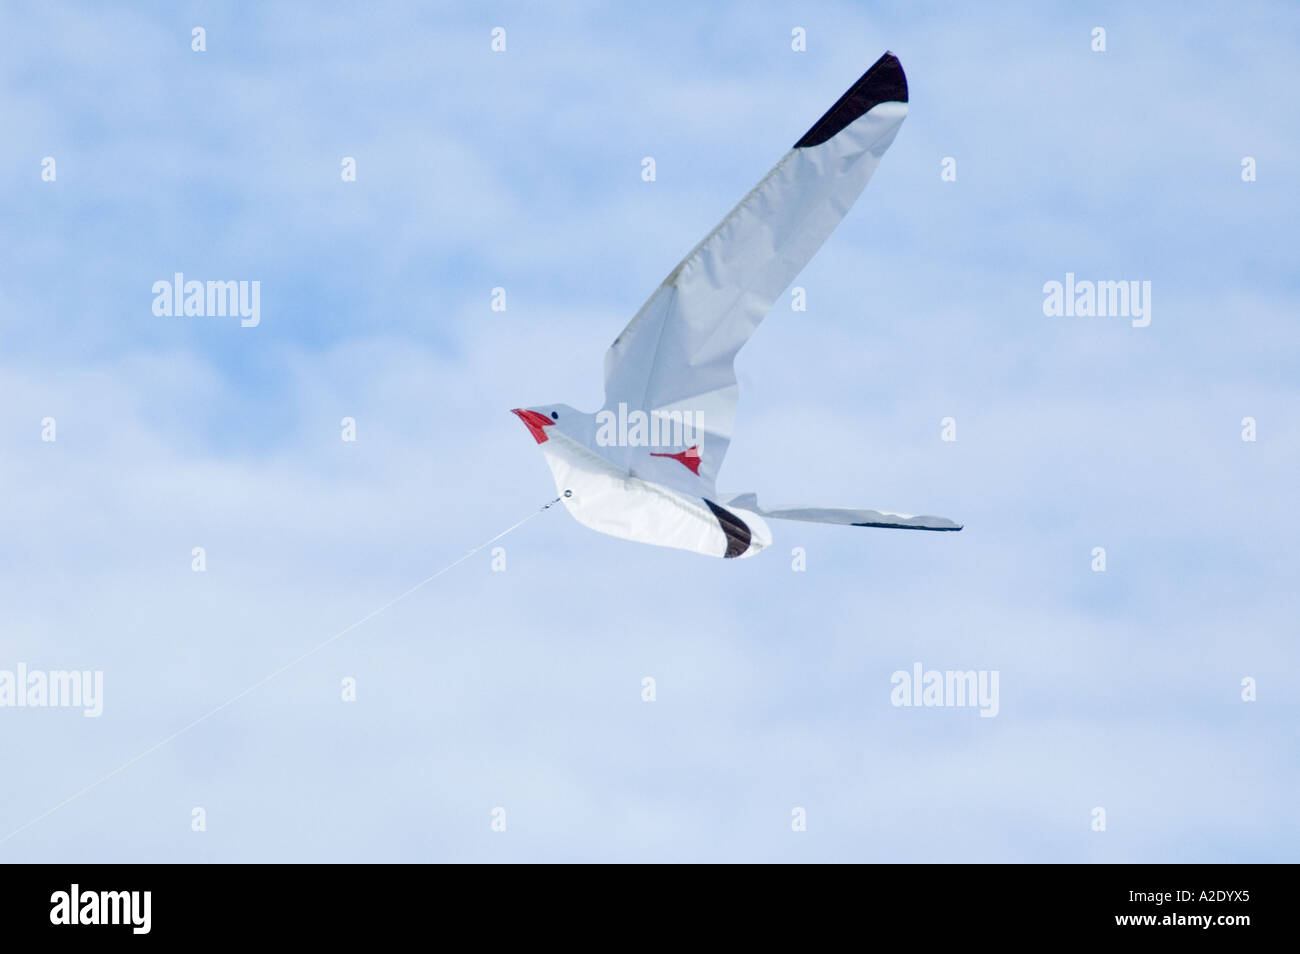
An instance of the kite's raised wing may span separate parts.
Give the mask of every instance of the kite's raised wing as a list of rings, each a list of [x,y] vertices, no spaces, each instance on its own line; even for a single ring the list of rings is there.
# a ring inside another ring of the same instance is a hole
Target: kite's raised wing
[[[605,358],[606,409],[618,413],[619,404],[661,419],[675,412],[689,412],[702,431],[697,460],[651,455],[645,446],[628,451],[629,472],[709,497],[732,434],[737,396],[733,359],[777,299],[833,231],[864,188],[907,114],[906,77],[896,56],[886,52],[669,275],[611,346]]]
[[[931,516],[915,516],[879,510],[839,508],[814,508],[806,507],[769,510],[759,507],[755,493],[737,495],[726,502],[726,506],[740,508],[769,518],[866,527],[944,531],[959,531],[964,526],[946,518]]]

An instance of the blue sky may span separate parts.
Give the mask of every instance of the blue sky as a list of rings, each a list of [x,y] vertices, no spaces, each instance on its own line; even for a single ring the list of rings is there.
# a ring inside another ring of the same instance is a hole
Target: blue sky
[[[807,312],[780,301],[737,361],[742,391],[737,432],[719,483],[772,504],[852,505],[950,515],[967,523],[962,534],[920,534],[774,523],[775,546],[752,560],[721,562],[598,536],[553,509],[504,539],[507,570],[494,573],[486,551],[1,845],[11,861],[1297,861],[1297,472],[1296,72],[1300,11],[1286,4],[1023,4],[992,12],[939,4],[381,5],[64,4],[7,8],[0,46],[4,222],[0,239],[0,666],[104,671],[104,716],[63,709],[0,709],[0,839],[550,500],[551,475],[509,407],[562,401],[588,411],[600,406],[603,350],[670,269],[885,48],[908,70],[911,113],[865,194],[801,277]],[[890,676],[914,664],[1000,672],[1000,713],[892,707]],[[262,322],[153,316],[151,284],[178,271],[198,280],[260,280]],[[1044,317],[1042,286],[1065,276],[1152,282],[1152,321]],[[340,181],[342,157],[357,158],[357,182]],[[190,571],[192,547],[206,548],[207,572]],[[807,809],[807,832],[791,832],[792,807]],[[507,311],[489,309],[492,287],[507,289]],[[192,27],[206,28],[207,52],[190,50]],[[340,701],[342,678],[357,680],[357,702]],[[494,26],[507,29],[506,52],[489,50]],[[1106,52],[1089,49],[1094,26],[1107,29]],[[193,807],[206,809],[207,832],[190,831]],[[1241,701],[1242,678],[1257,680],[1258,701]],[[792,28],[807,30],[807,52],[791,51]],[[957,181],[940,181],[942,158],[956,159]],[[41,441],[42,418],[57,419],[57,441]],[[957,441],[940,440],[942,418],[956,419]]]

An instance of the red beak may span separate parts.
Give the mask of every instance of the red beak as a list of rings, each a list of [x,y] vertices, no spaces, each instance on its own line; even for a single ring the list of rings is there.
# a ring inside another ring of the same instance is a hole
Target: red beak
[[[538,412],[524,409],[511,409],[513,413],[521,419],[538,444],[543,443],[549,439],[543,428],[554,425],[554,421]]]

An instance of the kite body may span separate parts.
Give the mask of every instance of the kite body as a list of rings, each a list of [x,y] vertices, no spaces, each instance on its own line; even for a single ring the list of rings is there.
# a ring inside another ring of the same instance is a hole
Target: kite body
[[[721,507],[714,502],[632,474],[563,434],[556,434],[540,446],[551,471],[566,508],[584,526],[616,537],[723,557],[742,557],[752,555],[772,543],[768,525],[755,513],[736,508]]]
[[[852,508],[787,508],[762,510],[754,494],[720,495],[714,483],[732,437],[738,391],[733,359],[778,298],[832,232],[864,188],[907,114],[907,79],[897,58],[886,52],[668,276],[610,347],[605,358],[606,405],[593,416],[559,404],[515,411],[540,445],[568,511],[583,525],[618,537],[727,558],[750,556],[772,543],[765,517],[847,525],[957,531],[961,525],[947,519]]]

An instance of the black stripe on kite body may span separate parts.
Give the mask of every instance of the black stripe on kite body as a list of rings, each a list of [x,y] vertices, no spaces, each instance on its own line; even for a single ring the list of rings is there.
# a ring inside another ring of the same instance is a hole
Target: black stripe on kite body
[[[751,541],[751,530],[741,519],[731,512],[715,504],[706,498],[702,498],[717,519],[726,537],[727,548],[723,558],[735,558],[744,554],[749,548]]]
[[[885,102],[908,102],[908,89],[905,75],[898,58],[887,51],[831,108],[794,146],[798,148],[817,146],[827,141],[878,104]]]

